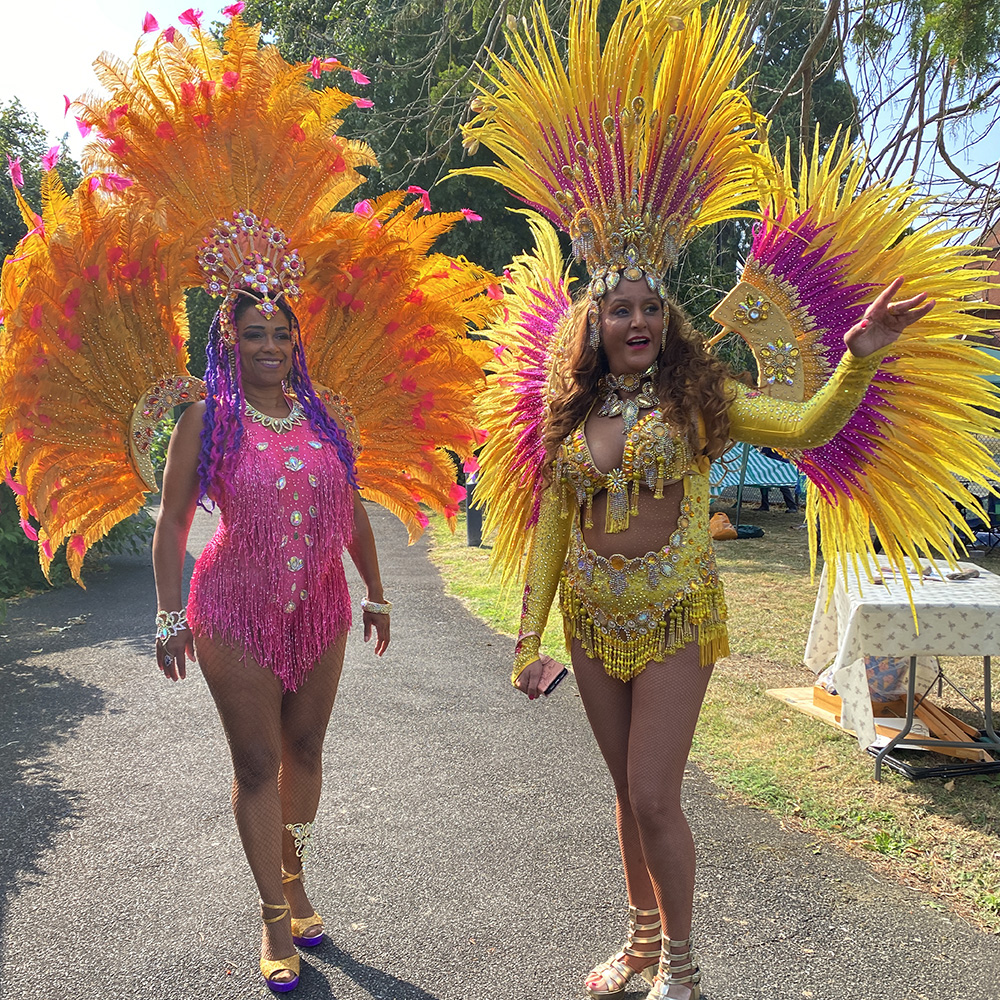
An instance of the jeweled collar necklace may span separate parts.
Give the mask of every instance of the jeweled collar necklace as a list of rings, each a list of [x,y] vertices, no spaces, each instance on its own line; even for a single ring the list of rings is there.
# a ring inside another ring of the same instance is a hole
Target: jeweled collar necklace
[[[657,406],[659,401],[654,388],[653,381],[659,368],[655,360],[644,372],[619,375],[608,373],[600,379],[598,389],[606,394],[598,415],[606,417],[623,416],[623,433],[628,434],[634,426],[641,410]],[[634,398],[621,399],[618,392],[639,392]]]
[[[262,413],[245,400],[245,413],[255,422],[279,434],[289,431],[304,421],[305,413],[298,400],[292,401],[289,414],[283,417],[274,417]]]

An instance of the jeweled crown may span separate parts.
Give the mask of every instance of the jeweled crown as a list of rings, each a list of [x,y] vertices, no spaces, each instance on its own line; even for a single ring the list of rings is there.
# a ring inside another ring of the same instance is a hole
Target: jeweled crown
[[[466,148],[472,153],[481,143],[497,155],[497,164],[460,171],[496,180],[570,236],[574,255],[585,263],[590,276],[590,299],[595,303],[622,278],[646,281],[650,289],[665,297],[664,275],[677,261],[683,247],[706,225],[743,214],[739,206],[755,193],[756,120],[746,95],[733,84],[746,60],[744,6],[716,7],[703,19],[693,0],[625,0],[603,42],[597,28],[599,0],[571,0],[569,45],[564,64],[543,6],[535,6],[531,28],[509,34],[510,56],[495,59],[493,69],[472,107],[475,116],[463,129]]]
[[[257,300],[256,307],[266,317],[272,316],[277,309],[277,300],[283,296],[296,296],[300,294],[299,282],[305,273],[305,267],[296,249],[288,249],[288,239],[283,231],[271,225],[268,219],[259,220],[254,213],[240,209],[234,212],[232,221],[220,220],[205,240],[197,255],[198,264],[206,275],[205,288],[210,294],[226,296],[220,314],[223,337],[229,345],[236,342],[236,331],[231,318],[236,297],[242,292],[248,292]]]

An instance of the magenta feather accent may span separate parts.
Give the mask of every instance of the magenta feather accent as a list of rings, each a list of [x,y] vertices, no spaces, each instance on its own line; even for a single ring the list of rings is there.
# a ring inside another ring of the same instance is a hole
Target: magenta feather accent
[[[817,344],[832,369],[845,354],[844,336],[864,315],[864,300],[873,286],[866,284],[848,284],[844,278],[852,253],[825,258],[831,241],[821,242],[824,227],[814,226],[807,211],[786,225],[781,211],[776,218],[766,217],[754,230],[751,258],[756,267],[769,273],[785,291],[794,294],[793,326],[800,325],[803,330],[817,332]],[[805,451],[800,467],[828,501],[836,504],[838,496],[850,498],[863,487],[864,474],[877,462],[881,447],[890,442],[892,421],[885,411],[892,409],[891,398],[902,380],[881,369],[875,375],[859,407],[838,434],[823,446]]]
[[[512,472],[517,472],[520,484],[533,486],[533,503],[528,528],[537,523],[543,485],[540,470],[546,459],[543,433],[547,404],[549,373],[551,369],[551,355],[558,340],[558,324],[570,304],[567,295],[548,281],[546,289],[530,289],[531,305],[521,313],[516,325],[524,336],[519,351],[520,364],[516,376],[507,382],[517,395],[511,422],[517,433]]]

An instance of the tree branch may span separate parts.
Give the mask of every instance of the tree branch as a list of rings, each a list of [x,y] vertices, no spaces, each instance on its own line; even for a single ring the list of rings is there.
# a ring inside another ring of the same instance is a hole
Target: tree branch
[[[768,121],[772,121],[786,98],[790,95],[795,84],[811,65],[817,54],[826,42],[828,38],[840,8],[840,0],[830,0],[824,19],[818,31],[804,53],[799,65],[786,83],[784,88],[764,117]]]

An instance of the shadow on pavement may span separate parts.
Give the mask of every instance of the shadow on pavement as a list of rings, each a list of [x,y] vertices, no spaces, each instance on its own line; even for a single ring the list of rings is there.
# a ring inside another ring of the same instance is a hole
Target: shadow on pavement
[[[436,996],[409,982],[402,980],[375,967],[362,963],[328,939],[321,947],[312,950],[311,954],[340,969],[347,977],[377,1000],[439,1000]]]
[[[103,713],[106,702],[102,691],[54,669],[42,670],[17,658],[14,662],[0,662],[0,703],[3,707],[3,723],[0,732],[0,816],[4,817],[4,835],[0,843],[0,939],[5,933],[9,902],[20,890],[45,874],[38,864],[39,857],[82,820],[80,793],[66,786],[53,763],[55,748],[71,739],[82,717]]]

